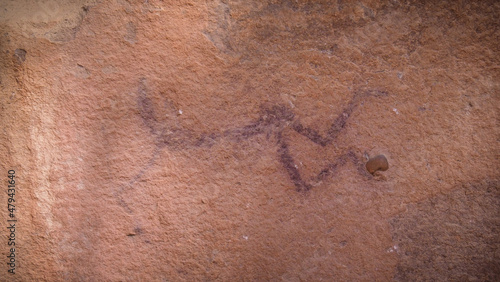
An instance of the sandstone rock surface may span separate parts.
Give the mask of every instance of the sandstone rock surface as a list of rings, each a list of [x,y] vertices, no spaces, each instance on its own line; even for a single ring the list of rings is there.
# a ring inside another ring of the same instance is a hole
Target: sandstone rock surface
[[[500,280],[499,235],[500,53],[500,3],[496,1],[336,1],[139,0],[11,1],[0,1],[0,172],[1,178],[0,209],[0,281],[317,281]],[[16,274],[8,273],[7,187],[9,170],[16,170]],[[381,154],[386,155],[391,167],[372,176],[366,169],[367,158]]]

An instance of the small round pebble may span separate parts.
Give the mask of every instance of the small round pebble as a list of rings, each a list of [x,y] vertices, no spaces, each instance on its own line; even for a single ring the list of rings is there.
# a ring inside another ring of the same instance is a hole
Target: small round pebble
[[[372,174],[379,170],[384,171],[388,170],[389,166],[387,159],[384,155],[378,155],[368,160],[368,162],[366,164],[366,169]]]

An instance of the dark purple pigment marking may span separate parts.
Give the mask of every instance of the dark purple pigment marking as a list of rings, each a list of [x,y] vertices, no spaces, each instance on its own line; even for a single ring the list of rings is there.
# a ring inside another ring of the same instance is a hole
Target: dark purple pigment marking
[[[146,165],[127,185],[122,187],[115,195],[119,198],[119,202],[128,212],[132,212],[120,195],[141,178],[145,171],[153,165],[162,148],[167,147],[172,150],[180,150],[192,147],[210,147],[223,138],[237,142],[249,139],[262,134],[268,136],[273,135],[277,141],[277,157],[298,192],[310,190],[312,186],[303,179],[301,174],[292,155],[287,141],[283,134],[284,128],[290,128],[317,144],[324,147],[334,142],[341,132],[345,130],[350,117],[362,100],[370,96],[380,97],[388,95],[385,91],[373,90],[356,91],[353,97],[334,121],[324,137],[315,130],[302,125],[290,108],[283,105],[263,105],[258,119],[242,127],[228,129],[222,132],[206,133],[198,137],[193,131],[185,129],[176,122],[176,118],[171,118],[167,120],[161,120],[156,113],[154,102],[149,98],[145,79],[141,79],[137,95],[138,109],[143,122],[149,129],[154,138],[157,147],[150,160]],[[313,180],[318,181],[332,176],[339,167],[343,166],[349,161],[356,165],[360,174],[370,177],[364,169],[363,163],[353,151],[349,150],[338,156],[335,161],[324,167]]]

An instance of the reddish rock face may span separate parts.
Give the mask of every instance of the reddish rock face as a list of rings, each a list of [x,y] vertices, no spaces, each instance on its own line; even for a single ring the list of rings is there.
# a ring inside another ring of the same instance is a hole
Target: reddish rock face
[[[435,280],[499,280],[500,262],[498,258],[499,198],[499,54],[498,49],[500,6],[497,1],[457,1],[401,3],[397,1],[103,1],[83,0],[75,1],[7,1],[0,10],[0,106],[0,172],[3,191],[0,195],[1,281],[197,281],[282,280],[286,281]],[[391,168],[371,175],[365,167],[370,156],[385,155]],[[15,218],[15,275],[8,272],[10,225]],[[15,195],[9,195],[8,170],[15,171]],[[9,198],[15,198],[14,218],[8,209]]]

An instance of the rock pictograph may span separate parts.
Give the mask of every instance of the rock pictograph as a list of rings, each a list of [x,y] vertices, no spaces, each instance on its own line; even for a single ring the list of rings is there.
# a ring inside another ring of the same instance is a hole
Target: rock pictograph
[[[500,55],[498,49],[500,5],[497,1],[315,1],[301,0],[237,1],[233,0],[127,1],[32,1],[4,1],[0,5],[0,180],[1,184],[0,203],[0,281],[318,281],[499,280],[500,262],[497,255],[500,218],[498,211],[500,168],[498,160]]]

